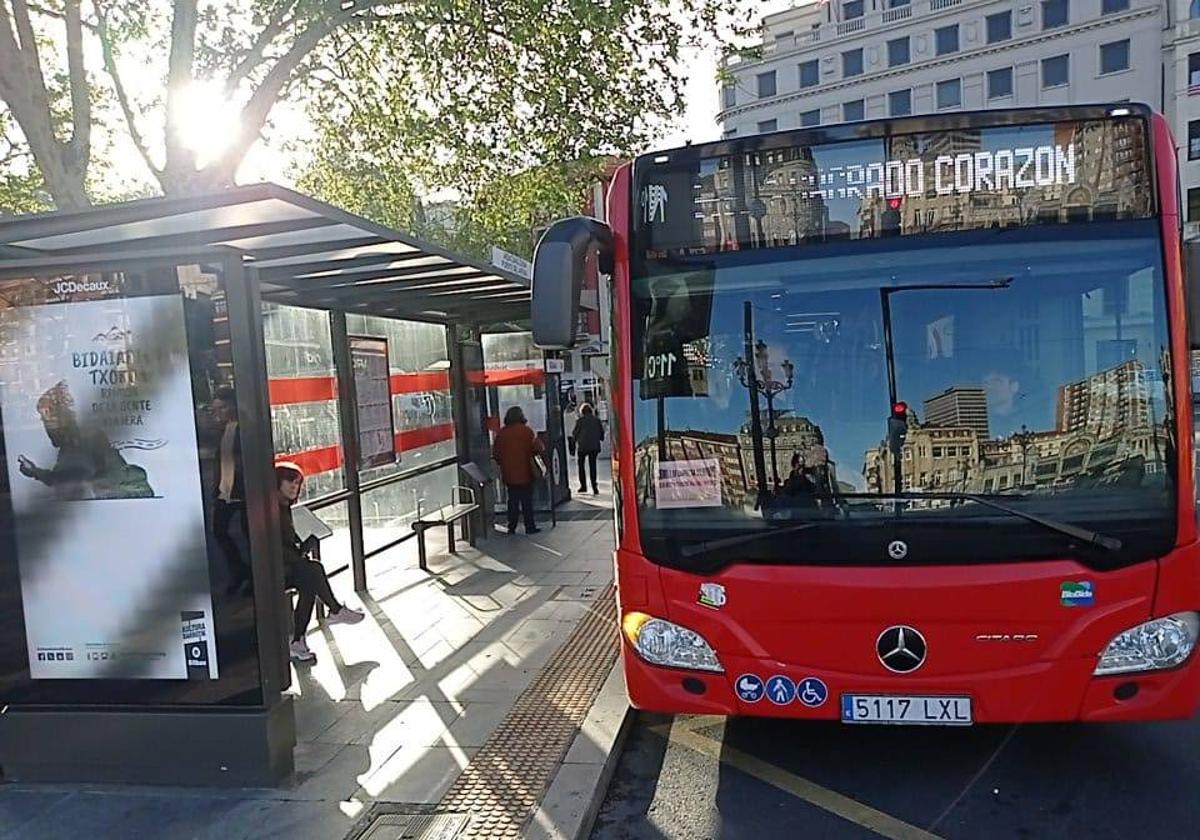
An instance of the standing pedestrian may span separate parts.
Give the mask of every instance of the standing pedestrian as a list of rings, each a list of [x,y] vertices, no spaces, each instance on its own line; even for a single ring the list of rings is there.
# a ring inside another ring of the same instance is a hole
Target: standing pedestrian
[[[585,474],[585,462],[589,471],[593,494],[598,494],[597,477],[597,459],[604,436],[603,425],[590,404],[584,403],[581,407],[581,415],[573,430],[577,450],[579,481],[579,492],[584,493],[588,490]]]
[[[519,513],[523,513],[526,534],[538,533],[533,510],[533,482],[535,478],[535,467],[539,474],[542,468],[534,463],[534,459],[544,451],[544,446],[530,427],[520,406],[512,406],[506,411],[503,427],[496,436],[493,446],[493,458],[498,464],[508,492],[507,513],[507,529],[510,534],[515,532]]]
[[[577,405],[573,392],[569,392],[565,409],[563,415],[563,428],[568,438],[568,444],[569,454],[574,456],[576,452],[576,442],[574,436],[574,429],[579,417]]]
[[[218,480],[213,502],[213,532],[225,558],[229,575],[226,593],[233,595],[251,582],[250,565],[243,556],[237,536],[245,538],[247,534],[242,467],[242,453],[236,393],[231,386],[222,386],[215,390],[210,408],[221,429],[218,447]]]

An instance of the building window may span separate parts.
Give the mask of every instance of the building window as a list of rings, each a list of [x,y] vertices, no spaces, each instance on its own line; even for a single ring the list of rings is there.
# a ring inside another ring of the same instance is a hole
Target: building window
[[[1130,41],[1127,39],[1100,45],[1100,74],[1117,72],[1129,69],[1130,65]]]
[[[1191,188],[1187,190],[1188,222],[1200,222],[1200,188]]]
[[[1194,53],[1189,55],[1189,70],[1188,83],[1189,87],[1200,86],[1200,53]]]
[[[937,109],[955,108],[961,106],[961,81],[957,79],[938,82],[936,88]]]
[[[1188,122],[1188,160],[1196,160],[1200,159],[1200,120],[1194,120]]]
[[[1012,14],[1010,10],[986,16],[986,41],[990,44],[1010,40],[1012,36]]]
[[[800,127],[814,127],[820,125],[820,112],[819,108],[800,113]]]
[[[757,130],[759,134],[773,132],[777,130],[777,120],[771,119],[772,120],[759,121],[757,124]]]
[[[776,95],[776,75],[775,71],[765,72],[757,75],[757,92],[758,98],[764,98]]]
[[[895,39],[887,42],[888,66],[891,67],[908,64],[910,59],[909,37]]]
[[[1102,14],[1112,14],[1127,10],[1131,7],[1129,0],[1102,0]]]
[[[845,21],[863,17],[864,11],[864,0],[848,0],[842,3],[842,20]]]
[[[887,8],[890,9],[909,6],[912,0],[887,0]]]
[[[1013,96],[1013,73],[1012,68],[1003,68],[987,72],[987,91],[988,99],[996,99]]]
[[[1069,18],[1069,0],[1042,0],[1042,11],[1043,29],[1049,29],[1067,25]]]
[[[942,447],[938,446],[934,446],[932,450],[932,457],[937,458],[943,457],[943,451]]]
[[[724,139],[735,137],[738,133],[738,130],[735,126],[734,128],[725,129],[723,136]]]
[[[861,99],[843,103],[843,121],[850,122],[861,121],[865,119],[865,109],[864,100]]]
[[[1043,88],[1050,88],[1069,84],[1069,55],[1064,55],[1043,59],[1041,63]]]
[[[935,30],[935,47],[936,55],[944,55],[957,52],[959,49],[959,33],[958,24],[942,27]]]
[[[1200,18],[1200,0],[1191,0],[1189,8],[1189,17],[1193,19]]]
[[[854,50],[847,51],[842,53],[842,73],[843,77],[851,77],[860,75],[864,72],[863,51],[862,47]]]
[[[799,71],[800,87],[805,88],[814,86],[819,83],[819,74],[818,63],[816,59],[799,64]]]
[[[733,108],[736,104],[736,87],[732,85],[722,87],[722,100],[724,108]]]
[[[888,93],[889,109],[889,115],[894,117],[899,116],[905,116],[911,114],[911,90],[906,89],[895,91]]]

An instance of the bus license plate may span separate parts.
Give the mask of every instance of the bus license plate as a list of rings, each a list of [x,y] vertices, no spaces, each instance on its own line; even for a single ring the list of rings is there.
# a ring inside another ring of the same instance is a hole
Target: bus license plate
[[[971,698],[958,696],[846,695],[841,696],[841,720],[846,723],[906,724],[963,726],[972,724]]]

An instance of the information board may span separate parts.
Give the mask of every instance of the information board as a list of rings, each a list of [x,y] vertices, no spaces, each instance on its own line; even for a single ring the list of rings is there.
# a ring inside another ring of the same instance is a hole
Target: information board
[[[395,463],[397,459],[390,381],[388,342],[385,338],[354,336],[349,338],[350,353],[354,374],[356,411],[359,445],[359,467],[365,469]]]

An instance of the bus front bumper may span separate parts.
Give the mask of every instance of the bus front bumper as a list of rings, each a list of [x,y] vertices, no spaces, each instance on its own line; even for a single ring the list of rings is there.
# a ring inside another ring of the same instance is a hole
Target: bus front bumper
[[[819,720],[842,720],[843,696],[852,695],[911,697],[970,697],[971,723],[1083,721],[1089,722],[1182,719],[1193,717],[1200,702],[1200,665],[1195,652],[1183,665],[1172,670],[1094,677],[1095,658],[1058,660],[991,672],[951,677],[924,678],[915,675],[869,676],[808,668],[802,664],[722,655],[723,674],[661,667],[647,663],[623,640],[621,652],[630,704],[641,710],[680,714],[738,715]],[[774,676],[782,676],[795,687],[814,677],[826,688],[825,699],[818,703],[819,694],[809,695],[810,705],[800,701],[798,689],[790,700],[777,703],[764,689]],[[738,692],[734,686],[745,676],[749,686],[758,680],[764,687],[755,701],[743,699],[751,692]]]

